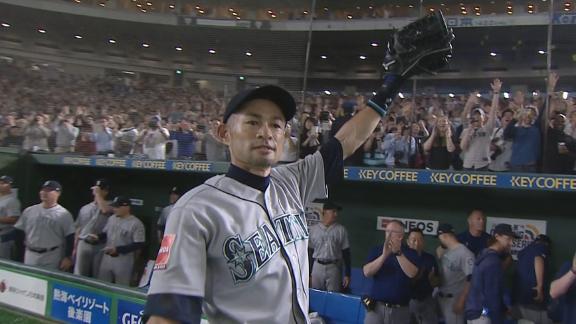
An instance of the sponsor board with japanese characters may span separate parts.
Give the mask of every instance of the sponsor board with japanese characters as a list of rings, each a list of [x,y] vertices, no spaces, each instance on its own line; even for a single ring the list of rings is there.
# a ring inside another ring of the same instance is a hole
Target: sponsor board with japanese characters
[[[45,315],[47,294],[47,281],[29,276],[3,270],[0,270],[0,303],[5,304],[34,313],[42,315]]]
[[[55,282],[53,285],[51,317],[69,323],[88,324],[92,323],[103,324],[110,323],[111,298],[101,294],[86,290],[73,287],[68,285]]]

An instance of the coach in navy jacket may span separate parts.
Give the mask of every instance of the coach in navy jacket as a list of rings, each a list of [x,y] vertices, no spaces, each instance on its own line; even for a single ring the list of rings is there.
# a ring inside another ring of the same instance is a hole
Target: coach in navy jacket
[[[467,299],[465,310],[466,319],[475,323],[484,323],[499,324],[504,323],[506,308],[503,301],[504,289],[504,276],[502,262],[504,257],[510,252],[514,238],[517,238],[509,224],[498,224],[494,230],[494,236],[490,239],[488,248],[483,250],[477,257],[472,277],[471,289]]]

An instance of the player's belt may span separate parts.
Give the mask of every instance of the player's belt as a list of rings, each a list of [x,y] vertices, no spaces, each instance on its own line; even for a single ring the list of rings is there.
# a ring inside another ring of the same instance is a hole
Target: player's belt
[[[320,264],[322,265],[337,264],[339,260],[325,260],[317,259],[316,261]]]
[[[56,247],[46,248],[39,248],[27,247],[27,249],[33,252],[41,254],[55,250],[60,247],[58,246],[54,246]]]
[[[79,240],[83,241],[88,244],[93,245],[98,245],[101,243],[97,240],[88,240],[84,238],[80,238]]]
[[[380,304],[387,308],[397,308],[406,307],[408,306],[407,302],[406,304],[400,304],[392,303],[381,301],[376,301]]]

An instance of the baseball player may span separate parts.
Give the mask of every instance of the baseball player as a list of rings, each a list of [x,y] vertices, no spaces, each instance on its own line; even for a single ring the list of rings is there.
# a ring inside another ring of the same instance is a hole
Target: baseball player
[[[471,279],[474,266],[474,254],[456,238],[452,225],[446,223],[438,225],[437,236],[443,249],[439,249],[440,279],[441,284],[437,292],[438,303],[446,324],[462,324],[465,322],[464,311],[465,303],[469,292]]]
[[[97,277],[97,273],[102,257],[102,252],[103,244],[97,241],[87,239],[89,234],[93,234],[97,235],[101,233],[109,217],[113,213],[106,198],[110,190],[109,182],[105,179],[101,179],[96,181],[95,185],[91,187],[93,197],[93,201],[81,208],[75,223],[76,231],[76,247],[74,252],[75,258],[74,274],[91,277]]]
[[[20,202],[12,190],[13,179],[10,176],[4,175],[0,177],[0,236],[7,234],[13,231],[13,226],[17,221],[21,213],[21,206]],[[0,258],[7,259],[12,259],[13,239],[5,242],[0,242]]]
[[[170,189],[169,196],[169,205],[163,208],[161,212],[160,216],[157,222],[157,226],[158,238],[161,242],[163,237],[167,219],[173,207],[177,200],[181,197],[184,192],[179,188],[179,187],[175,186]]]
[[[17,239],[24,239],[26,248],[24,256],[24,263],[28,265],[33,265],[53,269],[59,269],[65,271],[70,270],[73,264],[71,258],[74,242],[74,222],[72,216],[68,210],[57,203],[62,191],[62,186],[56,181],[51,180],[44,182],[39,193],[41,203],[27,208],[26,208],[14,226]]]
[[[548,260],[551,253],[550,249],[551,241],[547,235],[541,234],[536,237],[532,243],[527,246],[518,253],[518,261],[516,269],[514,292],[518,310],[522,319],[533,322],[537,324],[551,324],[552,320],[548,317],[547,310],[547,306],[549,299],[546,293],[547,289],[546,279],[549,275],[549,269]]]
[[[432,295],[434,287],[437,283],[438,266],[434,256],[424,251],[424,239],[423,232],[417,228],[412,228],[409,232],[407,240],[407,244],[411,249],[415,250],[420,258],[420,266],[418,274],[411,290],[412,294],[409,306],[412,316],[417,324],[438,324],[438,316],[436,310],[436,301]]]
[[[504,274],[503,257],[509,254],[513,244],[513,240],[518,238],[509,224],[497,224],[494,229],[494,237],[490,240],[488,248],[483,250],[476,258],[475,265],[472,276],[470,291],[466,300],[465,312],[465,316],[469,324],[500,324],[505,322],[505,315],[509,305],[506,305],[504,299]]]
[[[341,207],[330,201],[323,204],[323,212],[321,221],[310,228],[309,241],[309,252],[313,260],[311,274],[311,287],[317,289],[336,292],[340,292],[342,288],[347,288],[350,283],[351,263],[348,233],[343,225],[336,223],[337,214]],[[342,261],[344,261],[345,276],[342,281]]]
[[[145,244],[145,228],[142,222],[137,218],[131,214],[131,202],[128,198],[119,196],[114,199],[110,205],[113,209],[114,215],[109,217],[107,222],[103,230],[99,235],[89,234],[89,240],[105,242],[106,246],[102,250],[104,254],[100,266],[98,273],[98,279],[118,284],[129,285],[131,278],[137,251],[143,248]]]
[[[308,323],[308,232],[304,213],[306,204],[317,198],[326,198],[326,184],[336,181],[342,176],[342,161],[364,142],[387,113],[389,104],[404,80],[423,68],[435,70],[448,53],[440,49],[449,46],[441,37],[439,42],[425,42],[433,48],[422,48],[400,57],[396,51],[390,53],[389,68],[398,67],[384,79],[384,85],[368,105],[371,109],[363,109],[342,127],[331,141],[322,146],[321,150],[297,162],[272,168],[282,154],[286,124],[295,114],[296,104],[292,96],[282,88],[270,85],[244,91],[234,96],[227,106],[217,136],[230,148],[231,164],[227,174],[213,177],[180,198],[171,212],[155,265],[144,313],[144,321],[151,323],[199,323],[203,309],[209,321],[216,323]],[[405,50],[398,44],[399,51]]]

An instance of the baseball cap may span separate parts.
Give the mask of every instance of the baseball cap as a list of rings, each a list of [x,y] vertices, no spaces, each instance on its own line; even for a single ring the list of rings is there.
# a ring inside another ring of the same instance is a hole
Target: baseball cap
[[[181,188],[177,186],[173,186],[173,188],[172,186],[169,192],[169,194],[176,194],[181,196],[184,192],[185,191]]]
[[[131,201],[129,198],[122,196],[116,196],[110,205],[112,207],[131,206]]]
[[[496,234],[509,236],[513,238],[521,238],[512,230],[512,226],[510,224],[502,223],[497,225],[496,225],[493,231],[493,234],[496,235]]]
[[[447,233],[454,233],[454,230],[452,225],[447,223],[443,223],[439,225],[437,231],[437,236]]]
[[[223,122],[226,123],[230,116],[242,108],[245,103],[255,99],[266,99],[272,101],[281,109],[286,121],[290,120],[294,117],[296,110],[296,104],[292,95],[285,90],[277,86],[271,85],[266,85],[260,87],[242,91],[233,97],[228,104],[224,115]]]
[[[43,189],[47,189],[50,191],[58,191],[58,192],[62,191],[62,187],[60,183],[54,180],[48,180],[43,183],[41,188]]]
[[[546,243],[551,244],[551,238],[548,236],[544,234],[538,234],[540,235],[536,236],[535,241],[543,242]]]
[[[4,175],[0,177],[0,182],[3,182],[8,184],[12,184],[14,181],[12,177],[5,175]]]
[[[94,186],[97,186],[104,190],[109,190],[110,188],[110,183],[105,179],[99,179],[95,182]]]
[[[338,205],[331,201],[326,201],[323,206],[323,210],[338,210],[338,211],[342,210],[342,207]]]

